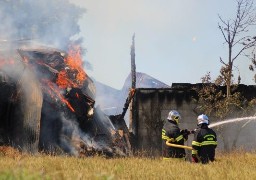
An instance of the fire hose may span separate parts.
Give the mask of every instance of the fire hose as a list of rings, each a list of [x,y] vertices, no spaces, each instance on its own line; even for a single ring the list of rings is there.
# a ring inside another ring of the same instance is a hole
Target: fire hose
[[[189,146],[174,144],[170,142],[174,140],[172,139],[170,139],[166,141],[166,145],[169,146],[173,147],[182,148],[190,150],[193,150],[193,148]]]

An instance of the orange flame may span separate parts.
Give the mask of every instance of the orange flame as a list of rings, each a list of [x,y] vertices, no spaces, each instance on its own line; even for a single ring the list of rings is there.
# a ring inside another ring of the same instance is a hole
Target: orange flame
[[[75,112],[75,111],[71,104],[64,98],[56,87],[54,87],[54,84],[52,82],[45,79],[42,80],[48,85],[48,86],[56,95],[57,96],[58,96],[61,101],[65,104],[66,104],[69,109],[73,112]],[[50,92],[52,91],[48,90],[49,93],[52,98],[55,96]]]
[[[66,68],[58,73],[56,84],[61,88],[74,87],[81,87],[86,79],[86,74],[82,66],[83,66],[81,54],[81,50],[80,46],[76,45],[71,45],[69,50],[68,55],[64,60],[64,61],[66,64]]]

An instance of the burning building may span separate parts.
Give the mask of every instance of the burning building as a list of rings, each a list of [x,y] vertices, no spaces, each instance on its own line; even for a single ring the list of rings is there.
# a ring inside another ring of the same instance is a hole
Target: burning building
[[[66,153],[77,156],[91,154],[95,152],[102,152],[109,155],[126,155],[129,151],[127,144],[129,140],[124,136],[124,128],[115,125],[120,124],[112,120],[97,107],[94,107],[95,103],[95,95],[96,89],[92,80],[84,71],[79,46],[74,45],[70,46],[69,52],[65,52],[57,49],[40,46],[26,42],[11,44],[6,42],[1,44],[0,49],[0,119],[0,145],[10,145],[18,148],[23,151],[32,152],[36,152],[41,151],[53,153]]]

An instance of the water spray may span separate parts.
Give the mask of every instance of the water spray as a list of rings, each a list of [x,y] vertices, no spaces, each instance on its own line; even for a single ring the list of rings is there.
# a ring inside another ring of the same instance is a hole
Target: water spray
[[[250,117],[246,117],[238,118],[230,119],[223,121],[217,122],[209,125],[209,128],[211,128],[221,125],[234,122],[246,121],[247,119],[247,121],[256,120],[256,116],[248,116]]]

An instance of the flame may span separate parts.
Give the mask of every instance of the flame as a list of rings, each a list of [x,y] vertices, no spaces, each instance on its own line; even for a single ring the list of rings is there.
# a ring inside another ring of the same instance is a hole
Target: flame
[[[48,89],[48,92],[52,99],[53,97],[54,99],[54,94],[60,99],[62,103],[66,104],[69,109],[73,112],[75,112],[74,108],[72,106],[68,101],[68,100],[65,99],[60,92],[58,88],[55,87],[53,82],[49,81],[50,80],[43,79],[42,81],[47,84],[50,89]]]
[[[70,46],[67,57],[64,59],[65,65],[66,63],[66,68],[62,70],[58,73],[56,82],[59,87],[61,88],[65,88],[69,87],[74,88],[72,87],[78,88],[76,87],[81,87],[86,79],[86,74],[82,67],[83,66],[81,54],[81,50],[80,46],[76,45],[71,45],[73,46]]]
[[[22,54],[22,58],[25,64],[31,64],[33,67],[35,62],[37,65],[46,67],[48,70],[56,75],[56,81],[55,78],[53,83],[51,78],[51,80],[47,78],[48,79],[40,78],[40,79],[45,85],[45,87],[43,86],[44,91],[53,99],[60,99],[60,101],[66,105],[72,112],[76,112],[70,103],[61,93],[63,89],[72,88],[81,88],[85,81],[87,77],[87,76],[83,68],[83,64],[81,54],[81,47],[78,45],[71,44],[69,48],[67,55],[64,59],[64,64],[59,64],[63,67],[65,68],[60,69],[56,67],[54,67],[47,61],[46,61],[39,59],[34,60],[30,62],[30,58]],[[76,97],[79,98],[79,96],[77,93]]]

